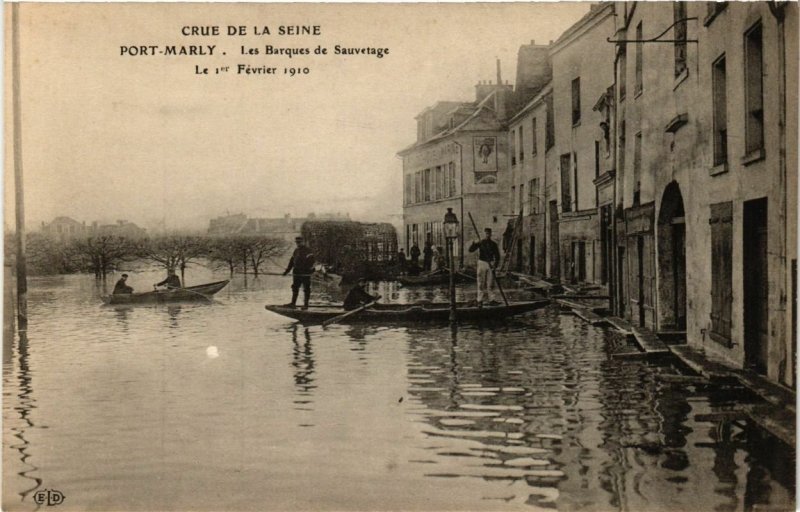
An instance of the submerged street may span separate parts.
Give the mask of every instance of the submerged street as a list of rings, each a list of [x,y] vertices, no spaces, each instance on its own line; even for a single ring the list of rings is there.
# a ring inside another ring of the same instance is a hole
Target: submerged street
[[[117,510],[647,510],[794,510],[794,450],[724,413],[734,405],[759,401],[742,387],[711,385],[699,379],[674,377],[688,373],[671,360],[614,359],[611,354],[629,350],[626,339],[614,331],[590,326],[553,306],[499,323],[451,327],[444,325],[341,325],[305,327],[264,310],[264,305],[287,301],[290,281],[279,276],[237,277],[209,303],[138,306],[102,306],[97,285],[90,275],[30,279],[28,337],[4,344],[4,505],[7,510],[36,510],[35,494],[42,490],[57,490],[66,497],[60,509]],[[391,302],[446,299],[446,289],[405,289],[383,283],[372,290]],[[312,301],[341,300],[340,289],[314,283]],[[130,278],[134,287],[144,288],[158,276],[139,273]],[[187,285],[226,277],[194,271]],[[459,288],[459,298],[472,299],[475,286]],[[508,290],[516,300],[531,297],[523,291]]]

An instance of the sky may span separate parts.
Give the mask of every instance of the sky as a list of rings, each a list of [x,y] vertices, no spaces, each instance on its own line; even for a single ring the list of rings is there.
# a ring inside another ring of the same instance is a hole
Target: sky
[[[21,146],[26,221],[29,231],[61,214],[89,223],[128,220],[150,229],[204,229],[211,218],[231,212],[262,218],[339,212],[364,221],[398,221],[402,208],[402,164],[396,153],[416,140],[416,114],[439,100],[473,101],[475,83],[496,78],[496,58],[501,59],[503,80],[513,84],[519,45],[554,40],[589,9],[589,3],[315,4],[25,4],[20,7]],[[13,227],[13,140],[10,55],[10,4],[5,4],[5,130],[5,224]],[[389,48],[388,55],[334,55],[335,46]],[[208,55],[166,55],[158,53],[173,45],[202,47]],[[320,35],[279,35],[279,26],[318,26]],[[309,48],[311,55],[264,55],[267,45],[280,48]],[[273,75],[237,74],[239,64],[276,69]],[[183,27],[218,27],[219,35],[182,35]],[[155,55],[130,55],[130,46],[158,46]],[[245,26],[246,35],[227,36],[228,26]],[[284,75],[284,68],[308,68],[308,74]],[[328,55],[313,54],[317,45],[328,49]],[[242,50],[257,49],[260,55],[243,55]]]

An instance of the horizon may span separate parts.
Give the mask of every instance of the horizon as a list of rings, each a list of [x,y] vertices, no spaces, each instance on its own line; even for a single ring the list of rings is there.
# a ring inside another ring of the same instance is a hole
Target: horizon
[[[391,4],[353,5],[305,4],[138,4],[25,4],[20,6],[22,141],[26,225],[33,230],[61,215],[80,221],[112,223],[121,218],[147,228],[163,224],[163,229],[203,229],[209,220],[233,212],[259,218],[304,217],[309,213],[347,212],[356,221],[402,223],[402,164],[396,153],[416,141],[416,114],[439,101],[473,101],[475,84],[496,78],[496,58],[501,60],[504,80],[514,84],[517,49],[532,40],[553,41],[590,9],[587,2],[509,4]],[[301,18],[321,27],[321,36],[268,36],[224,37],[181,36],[182,26],[273,25],[291,25]],[[240,55],[240,46],[264,49],[265,44],[280,47],[387,47],[388,55],[257,57]],[[310,68],[310,73],[295,77],[246,75],[196,76],[194,66],[241,63]],[[122,45],[167,44],[215,45],[215,57],[120,56]],[[13,123],[6,115],[5,219],[13,226]],[[7,47],[10,40],[10,16],[6,16]],[[12,114],[11,98],[7,95],[4,108]]]

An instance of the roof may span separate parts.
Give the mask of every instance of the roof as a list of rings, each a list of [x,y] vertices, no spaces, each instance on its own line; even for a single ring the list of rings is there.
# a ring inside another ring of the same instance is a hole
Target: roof
[[[416,148],[427,145],[434,142],[439,141],[459,131],[477,117],[480,112],[484,110],[489,110],[494,112],[494,108],[487,106],[488,101],[493,100],[497,90],[494,90],[485,97],[481,102],[476,105],[473,103],[465,103],[461,106],[474,106],[473,112],[463,121],[458,125],[452,128],[447,129],[423,141],[418,141],[397,152],[398,156],[403,156]]]
[[[590,7],[590,11],[579,20],[567,29],[551,46],[551,54],[556,53],[565,47],[576,34],[581,30],[588,27],[590,23],[614,13],[614,7],[612,2],[603,2],[601,3],[593,3]]]

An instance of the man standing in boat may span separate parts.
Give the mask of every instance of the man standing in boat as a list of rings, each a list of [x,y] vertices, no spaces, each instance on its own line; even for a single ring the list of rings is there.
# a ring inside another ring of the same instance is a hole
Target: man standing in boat
[[[176,274],[174,269],[168,269],[168,276],[164,280],[160,282],[155,284],[153,287],[164,286],[168,289],[182,288],[180,278]]]
[[[303,310],[308,308],[310,296],[311,276],[314,270],[314,266],[315,260],[312,252],[305,245],[303,237],[297,236],[295,240],[297,246],[283,275],[286,275],[293,270],[292,296],[291,302],[285,306],[290,307],[295,307],[299,292],[300,287],[303,286],[304,296],[304,303]]]
[[[122,274],[121,278],[119,279],[115,285],[113,292],[114,295],[121,294],[133,294],[134,289],[126,283],[129,274]]]
[[[492,271],[500,264],[500,253],[497,243],[491,239],[492,231],[490,228],[485,228],[485,238],[481,240],[473,242],[469,248],[469,252],[479,251],[477,266],[477,286],[478,290],[477,299],[478,305],[482,305],[485,300],[492,301],[492,289],[494,285],[492,275]]]

